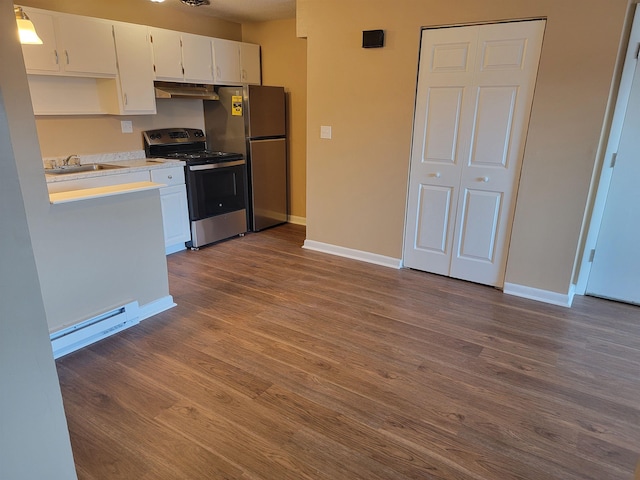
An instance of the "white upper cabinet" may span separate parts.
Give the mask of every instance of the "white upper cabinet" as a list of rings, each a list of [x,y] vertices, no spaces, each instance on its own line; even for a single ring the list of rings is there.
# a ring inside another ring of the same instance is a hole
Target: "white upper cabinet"
[[[240,42],[215,38],[212,40],[213,48],[214,70],[214,83],[224,85],[237,85],[242,83],[241,67],[240,62]]]
[[[261,70],[260,47],[258,44],[242,43],[240,45],[241,73],[241,79],[243,84],[248,84],[261,85]]]
[[[24,8],[24,10],[32,21],[37,32],[43,43],[42,45],[22,45],[22,49],[27,73],[36,74],[54,74],[61,71],[61,67],[59,57],[54,24],[54,17],[50,13],[29,8]]]
[[[212,40],[213,48],[214,70],[214,84],[227,85],[252,84],[261,85],[261,72],[260,49],[259,45],[215,38]]]
[[[182,53],[184,73],[184,81],[189,82],[209,84],[213,84],[212,51],[212,43],[211,38],[194,34],[182,33]]]
[[[25,11],[33,22],[43,45],[22,45],[22,48],[35,115],[84,115],[101,114],[132,115],[157,113],[153,80],[190,83],[226,85],[261,84],[260,45],[251,44],[164,29],[26,7]]]
[[[155,28],[150,28],[151,34],[155,74],[156,80],[213,84],[213,77],[211,43],[211,38],[203,36]]]
[[[62,14],[35,9],[25,8],[25,12],[31,18],[38,33],[43,41],[43,45],[23,45],[23,53],[27,73],[34,74],[59,75],[93,77],[114,77],[116,73],[116,62],[112,26],[111,22],[105,20],[66,14]]]
[[[116,75],[116,58],[114,44],[112,23],[103,20],[73,15],[61,15],[57,17],[58,23],[57,37],[59,45],[62,49],[61,59],[64,71],[68,74],[110,76]]]
[[[117,22],[114,26],[114,34],[116,49],[118,69],[118,114],[151,114],[156,113],[156,105],[155,101],[153,64],[149,39],[148,28],[144,26]]]
[[[181,36],[180,32],[156,28],[149,28],[153,50],[153,58],[155,77],[158,80],[179,82],[183,80],[184,76],[182,64],[182,55]]]

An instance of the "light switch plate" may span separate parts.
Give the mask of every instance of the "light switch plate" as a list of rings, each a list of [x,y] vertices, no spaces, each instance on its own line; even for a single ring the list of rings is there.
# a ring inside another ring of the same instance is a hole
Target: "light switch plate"
[[[132,121],[121,121],[121,127],[122,133],[133,133],[133,130]]]
[[[330,126],[321,126],[320,138],[323,139],[331,139],[332,137],[332,127]]]

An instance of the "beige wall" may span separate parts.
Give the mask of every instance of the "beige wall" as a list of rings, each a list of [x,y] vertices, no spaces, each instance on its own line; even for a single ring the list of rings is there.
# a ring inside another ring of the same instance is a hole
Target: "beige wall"
[[[76,154],[82,155],[139,150],[143,149],[142,131],[159,128],[183,127],[192,128],[204,128],[203,105],[201,100],[179,99],[158,99],[157,104],[157,115],[119,116],[98,115],[94,116],[40,116],[35,119],[43,158],[48,157]],[[122,134],[120,121],[131,120],[133,127],[133,133]]]
[[[307,99],[306,40],[296,38],[296,19],[288,19],[268,22],[243,24],[243,41],[261,45],[262,61],[262,79],[264,85],[280,85],[285,87],[288,97],[289,149],[289,195],[290,215],[300,220],[306,218],[306,111]]]
[[[325,0],[306,3],[304,23],[308,33],[308,86],[307,239],[397,258],[401,257],[413,117],[421,27],[540,17],[548,18],[524,162],[505,281],[559,293],[568,293],[586,202],[627,10],[627,0],[460,0],[452,3],[433,0]],[[385,49],[361,49],[361,31],[379,28],[386,30]],[[319,139],[320,125],[333,126],[333,140]]]

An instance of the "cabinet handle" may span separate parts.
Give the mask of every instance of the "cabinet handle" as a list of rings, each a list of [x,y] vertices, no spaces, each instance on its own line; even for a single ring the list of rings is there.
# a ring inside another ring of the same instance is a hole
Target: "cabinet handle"
[[[244,69],[242,69],[242,79],[245,80],[246,80],[247,76],[246,70]]]
[[[220,68],[219,66],[216,66],[216,78],[219,79],[221,77]]]
[[[125,106],[128,105],[128,97],[126,93],[124,95],[124,104]]]
[[[485,183],[488,183],[490,179],[489,178],[488,176],[484,176],[486,177],[481,177],[480,180]]]
[[[174,177],[172,175],[168,175],[168,179],[170,180]]]
[[[70,62],[69,59],[69,54],[67,50],[63,51],[65,52],[66,59],[66,63],[68,66]]]
[[[58,49],[54,49],[55,63],[57,65],[59,65],[59,56],[57,50]]]

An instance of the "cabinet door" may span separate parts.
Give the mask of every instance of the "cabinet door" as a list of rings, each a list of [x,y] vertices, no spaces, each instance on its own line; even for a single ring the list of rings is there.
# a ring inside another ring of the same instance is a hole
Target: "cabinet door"
[[[240,62],[240,53],[239,42],[214,38],[212,41],[213,47],[214,69],[214,81],[216,84],[229,85],[242,84]]]
[[[24,8],[24,10],[32,21],[39,36],[43,41],[43,45],[22,45],[22,49],[27,73],[36,73],[45,74],[59,72],[60,68],[59,57],[54,26],[54,19],[52,15],[39,11],[28,8]]]
[[[148,35],[147,27],[140,25],[117,23],[114,27],[114,33],[118,66],[119,100],[121,113],[156,113],[155,96],[153,82],[154,78],[153,71],[153,64]]]
[[[57,36],[60,49],[59,53],[63,67],[66,73],[107,77],[116,75],[116,58],[112,27],[111,23],[103,20],[71,15],[61,15],[57,18],[58,22]]]
[[[240,46],[241,70],[242,83],[248,84],[261,85],[261,70],[260,47],[259,45],[247,43],[241,43]]]
[[[191,239],[189,223],[186,190],[184,185],[177,185],[160,189],[165,245],[165,247],[170,247],[176,245],[180,245],[184,248],[184,243]]]
[[[153,50],[153,57],[155,76],[156,80],[175,81],[183,81],[183,76],[182,56],[181,41],[181,36],[179,32],[168,30],[155,28],[151,28],[150,31]]]
[[[191,82],[209,84],[213,84],[212,53],[211,38],[204,36],[182,33],[182,49],[184,72],[184,81]]]

